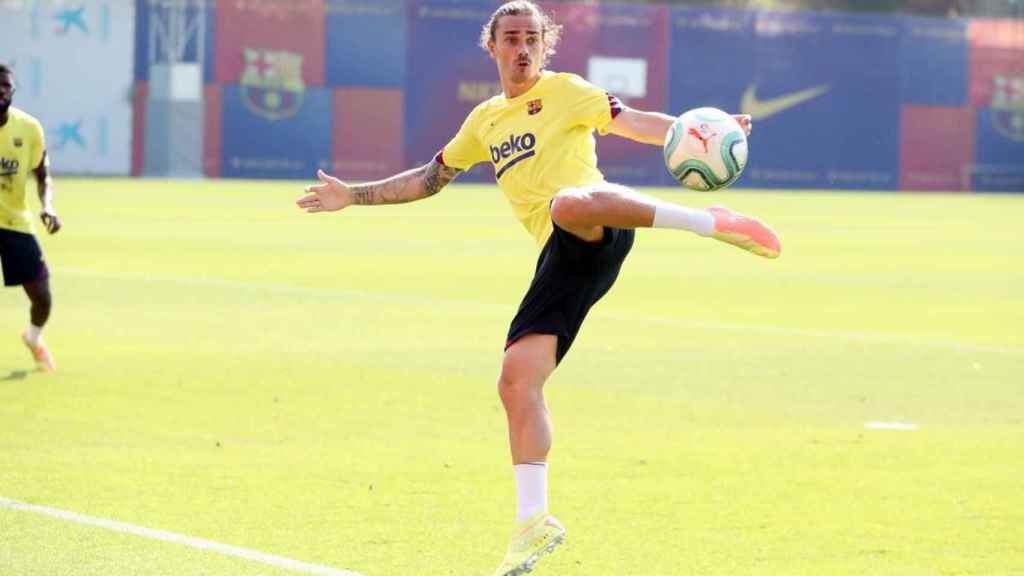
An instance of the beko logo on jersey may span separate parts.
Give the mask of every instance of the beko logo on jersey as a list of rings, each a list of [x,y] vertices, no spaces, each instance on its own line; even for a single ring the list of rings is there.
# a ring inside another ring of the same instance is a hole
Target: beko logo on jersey
[[[492,161],[497,164],[515,154],[531,150],[535,147],[536,141],[535,135],[531,133],[527,133],[521,136],[511,135],[507,141],[502,142],[500,146],[490,146]]]
[[[7,175],[16,174],[20,166],[19,159],[14,159],[0,158],[0,175]]]
[[[521,136],[513,134],[509,136],[508,140],[501,143],[500,146],[489,146],[492,160],[496,166],[502,161],[514,156],[509,162],[496,173],[496,178],[500,178],[505,171],[515,164],[525,159],[535,155],[536,137],[533,133],[526,133]]]

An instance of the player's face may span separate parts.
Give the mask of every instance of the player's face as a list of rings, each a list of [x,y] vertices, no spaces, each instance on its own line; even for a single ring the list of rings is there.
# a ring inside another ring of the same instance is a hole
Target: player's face
[[[514,84],[523,84],[535,78],[539,73],[544,61],[544,46],[540,18],[535,15],[510,15],[499,18],[495,32],[495,39],[490,46],[490,51],[498,66],[501,77]]]
[[[12,103],[14,90],[15,88],[13,75],[5,73],[0,73],[0,113],[6,113]]]

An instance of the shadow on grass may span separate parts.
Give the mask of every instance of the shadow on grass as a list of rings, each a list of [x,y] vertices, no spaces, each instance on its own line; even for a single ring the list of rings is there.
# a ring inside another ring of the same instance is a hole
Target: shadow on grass
[[[0,379],[0,381],[16,381],[25,380],[30,373],[30,371],[24,370],[11,370],[4,378]]]

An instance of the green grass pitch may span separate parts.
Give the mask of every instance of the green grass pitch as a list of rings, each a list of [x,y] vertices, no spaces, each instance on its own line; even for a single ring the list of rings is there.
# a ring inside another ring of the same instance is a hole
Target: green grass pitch
[[[413,205],[353,209],[333,215],[306,215],[294,207],[302,182],[58,180],[63,232],[42,239],[52,273],[55,307],[46,335],[60,372],[37,374],[18,338],[27,321],[27,299],[18,288],[0,294],[0,497],[202,538],[371,576],[489,575],[504,553],[515,505],[504,418],[495,389],[505,330],[532,275],[536,250],[494,186],[452,186],[434,198]],[[641,231],[616,287],[594,310],[546,392],[557,430],[551,462],[551,509],[569,528],[567,544],[537,566],[536,575],[898,575],[1024,575],[1024,196],[742,192],[703,195],[659,190],[665,197],[698,207],[720,202],[768,220],[783,236],[784,253],[778,261],[762,260],[732,247],[673,231]],[[0,573],[22,576],[288,574],[284,569],[0,506]],[[866,422],[913,423],[917,430],[867,430]]]

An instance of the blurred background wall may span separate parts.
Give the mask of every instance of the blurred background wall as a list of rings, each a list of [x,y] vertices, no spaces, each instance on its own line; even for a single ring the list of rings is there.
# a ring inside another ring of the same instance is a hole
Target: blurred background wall
[[[479,30],[498,2],[479,0],[124,0],[42,1],[0,0],[0,60],[15,65],[19,87],[14,103],[43,120],[57,173],[309,179],[319,167],[351,180],[378,178],[427,161],[448,140],[474,105],[500,91],[494,65],[476,45]],[[578,73],[618,95],[631,106],[676,114],[704,104],[756,116],[750,163],[738,186],[798,189],[1024,191],[1024,6],[1013,0],[746,1],[643,3],[545,2],[567,29],[551,68]],[[601,165],[609,179],[635,184],[670,185],[656,150],[615,138],[600,138]],[[490,167],[478,167],[470,178],[491,179]]]
[[[125,174],[131,170],[132,108],[128,97],[133,85],[132,67],[134,51],[134,2],[89,2],[54,4],[39,2],[14,2],[0,0],[0,61],[14,66],[18,87],[13,104],[39,117],[47,130],[48,145],[58,172],[69,173]]]

